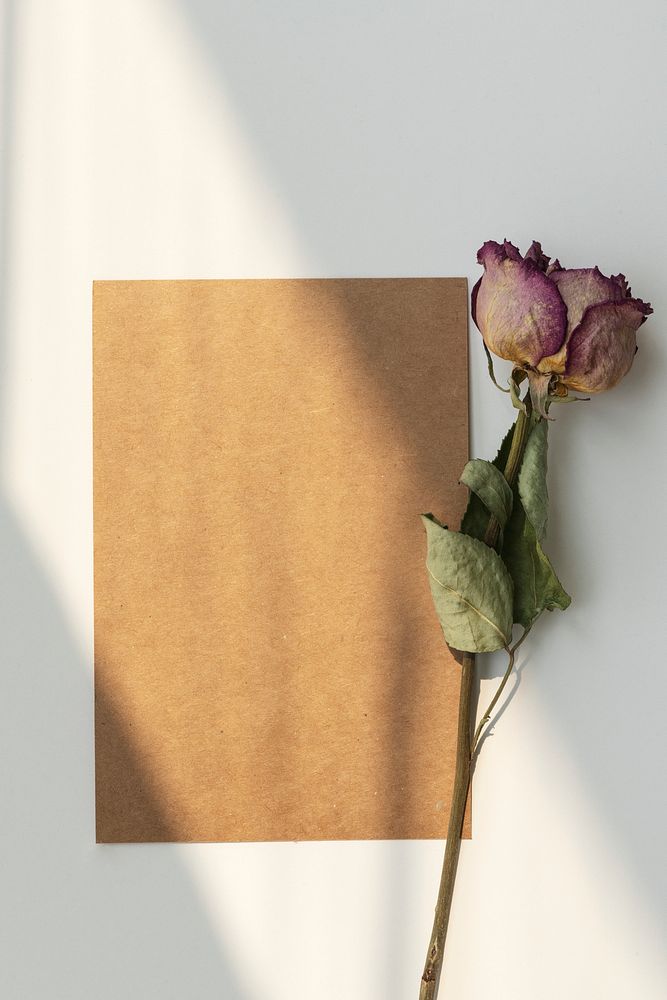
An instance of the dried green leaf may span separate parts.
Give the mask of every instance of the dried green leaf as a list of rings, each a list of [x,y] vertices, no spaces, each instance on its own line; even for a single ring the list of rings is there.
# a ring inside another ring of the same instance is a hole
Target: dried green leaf
[[[476,493],[471,492],[466,510],[463,516],[460,528],[461,532],[483,541],[485,536],[489,521],[489,512]],[[501,473],[505,467],[510,450],[514,427],[513,424],[502,441],[499,451],[492,463]]]
[[[527,408],[525,402],[521,399],[519,387],[523,378],[523,374],[520,369],[514,368],[510,376],[508,382],[510,394],[513,406],[517,409],[527,413]]]
[[[494,365],[492,356],[485,342],[483,342],[484,349],[487,357],[487,362],[489,375],[493,383],[498,389],[504,393],[508,393],[510,392],[509,388],[505,388],[498,384],[497,379],[496,380]]]
[[[519,496],[515,491],[513,511],[505,530],[502,551],[502,557],[513,580],[513,620],[525,628],[529,627],[543,610],[566,609],[572,601],[562,586],[555,573],[550,561],[543,550],[531,520],[527,517]]]
[[[502,560],[494,550],[480,541],[467,535],[444,528],[428,517],[422,517],[427,533],[427,566],[434,603],[447,643],[455,649],[471,652],[489,652],[509,645],[511,638],[513,598],[512,578]]]
[[[467,463],[461,475],[460,481],[476,494],[490,513],[494,515],[503,529],[511,513],[513,500],[512,491],[503,475],[493,463],[479,459],[473,459]]]
[[[529,435],[518,477],[518,491],[526,514],[532,524],[538,541],[542,541],[546,532],[548,509],[547,470],[547,444],[548,424],[543,418],[534,425]]]

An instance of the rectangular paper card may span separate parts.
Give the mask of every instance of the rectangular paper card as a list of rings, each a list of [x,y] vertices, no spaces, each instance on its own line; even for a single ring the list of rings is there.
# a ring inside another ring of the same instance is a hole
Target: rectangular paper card
[[[457,480],[467,459],[467,286],[463,278],[397,279],[102,281],[94,284],[94,447],[96,794],[98,842],[444,838],[453,783],[459,672],[434,614],[425,565],[426,545],[420,514],[429,511],[457,528],[466,497]]]

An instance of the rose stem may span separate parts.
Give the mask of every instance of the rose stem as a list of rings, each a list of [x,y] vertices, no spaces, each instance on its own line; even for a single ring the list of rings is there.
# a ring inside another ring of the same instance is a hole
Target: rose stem
[[[475,655],[466,651],[462,656],[455,775],[443,865],[432,932],[420,986],[419,1000],[436,1000],[442,968],[443,957],[460,849],[462,829],[471,776],[471,754],[472,692],[475,669]],[[529,409],[530,403],[526,400],[526,411],[520,409],[515,423],[510,450],[503,474],[510,486],[514,485],[521,463],[530,427]],[[484,542],[494,548],[498,540],[500,525],[495,517],[490,517]]]
[[[473,761],[485,727],[490,720],[494,709],[499,700],[513,670],[517,650],[530,632],[530,626],[525,628],[523,633],[517,642],[511,647],[506,647],[509,656],[509,660],[506,671],[496,692],[492,700],[478,725],[472,740],[470,751],[471,762]]]

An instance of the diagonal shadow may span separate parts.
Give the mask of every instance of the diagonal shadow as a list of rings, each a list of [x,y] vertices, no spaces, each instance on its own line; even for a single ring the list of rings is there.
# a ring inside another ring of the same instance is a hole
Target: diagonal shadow
[[[42,802],[61,824],[49,844],[38,836],[11,843],[24,880],[11,876],[12,898],[24,898],[16,919],[17,934],[34,935],[35,898],[45,899],[44,919],[64,929],[49,946],[41,969],[24,969],[12,963],[3,971],[9,985],[8,995],[72,995],[72,981],[82,985],[82,996],[125,996],[136,986],[136,997],[157,994],[166,981],[176,995],[207,997],[214,983],[224,996],[236,997],[238,987],[192,893],[171,849],[87,851],[91,809],[75,799],[80,787],[93,787],[89,768],[80,756],[81,738],[74,739],[83,718],[90,720],[90,687],[83,660],[68,629],[58,601],[7,500],[3,507],[7,552],[5,588],[12,596],[6,629],[10,699],[1,710],[12,742],[7,759],[18,776],[30,768],[29,780],[9,789],[8,799],[17,819],[16,829],[30,830],[27,803]],[[222,89],[230,89],[250,134],[300,227],[310,253],[327,274],[342,236],[321,214],[322,190],[301,184],[293,169],[294,150],[306,160],[311,178],[326,178],[331,204],[336,202],[340,150],[359,129],[369,124],[368,144],[374,144],[374,122],[344,120],[343,111],[355,105],[350,90],[341,102],[337,88],[345,85],[345,65],[349,52],[340,38],[340,74],[321,75],[318,45],[304,46],[303,60],[293,60],[292,44],[295,31],[313,32],[310,20],[285,17],[274,23],[256,6],[221,5],[203,0],[192,0],[181,7],[203,51],[207,52]],[[657,907],[663,898],[654,886],[661,859],[646,831],[628,815],[618,794],[604,783],[609,771],[602,758],[589,759],[581,752],[588,780],[648,894]],[[324,109],[326,140],[319,147],[304,136],[303,122],[317,105]],[[100,914],[100,885],[109,900],[118,893],[119,882],[137,907],[117,926],[124,899],[117,901],[109,914]],[[410,873],[401,870],[388,910],[400,913]],[[581,720],[573,714],[569,737],[577,751],[587,749],[578,734]],[[53,787],[52,759],[54,755],[71,781]],[[104,864],[109,858],[109,872],[93,888],[86,877]],[[348,163],[344,191],[354,190],[353,173],[366,165]],[[18,720],[33,717],[32,742],[25,739]],[[77,964],[80,946],[90,951],[91,961],[83,970]],[[102,920],[110,948],[99,946],[102,935],[91,931]],[[384,997],[399,996],[388,973]],[[641,726],[628,722],[626,737],[642,734]],[[50,696],[51,704],[35,702],[34,691]],[[393,113],[387,100],[383,129]],[[165,981],[155,982],[155,969],[163,969]],[[390,933],[398,935],[405,926],[394,922]],[[61,676],[63,664],[72,665],[65,678]],[[6,187],[2,206],[10,206]],[[149,935],[157,920],[159,935]],[[36,635],[34,620],[44,623]]]
[[[236,1000],[250,1000],[250,995],[238,979],[175,847],[165,846],[157,849],[96,847],[94,829],[92,718],[93,696],[91,671],[65,617],[62,606],[3,482],[0,498],[0,629],[3,670],[0,724],[3,818],[1,834],[3,856],[2,961],[0,968],[0,993],[9,1000],[32,997],[146,1000],[148,996]],[[12,220],[12,184],[7,153],[15,133],[13,89],[17,71],[16,2],[8,0],[3,4],[3,156],[0,206],[4,223],[1,244],[0,368],[4,400],[12,295],[12,268],[9,254]],[[131,734],[123,731],[122,741],[127,748],[125,764],[133,779],[151,796],[150,783],[133,756]],[[150,801],[155,820],[168,832],[168,822],[154,796]],[[107,712],[110,725],[124,730],[124,721]]]
[[[373,30],[382,31],[382,20],[354,24],[359,36],[350,31],[343,10],[330,13],[325,27],[319,14],[296,2],[273,10],[266,5],[233,6],[206,0],[190,0],[179,5],[181,13],[218,79],[220,89],[233,102],[255,154],[284,200],[310,258],[317,261],[323,273],[336,272],[340,246],[346,246],[346,236],[339,231],[335,208],[339,197],[356,198],[362,191],[370,200],[367,215],[370,220],[380,216],[369,177],[365,174],[374,160],[360,152],[359,135],[363,131],[367,148],[387,150],[386,169],[395,181],[395,190],[411,205],[404,179],[396,174],[387,137],[394,137],[392,99],[405,100],[392,91],[389,55],[383,48],[377,58],[388,62],[369,68],[364,57]],[[591,704],[577,707],[550,685],[550,716],[561,723],[565,740],[581,767],[582,779],[656,916],[664,920],[667,894],[657,871],[665,872],[660,846],[649,825],[638,822],[625,797],[626,780],[631,782],[629,762],[609,740],[605,752],[589,753],[589,730],[585,718]],[[645,703],[633,715],[625,714],[623,725],[624,747],[640,744],[650,724]],[[559,419],[559,470],[568,469],[568,438],[576,433],[572,419]],[[605,686],[603,707],[610,717],[617,718],[617,691],[624,687],[619,665],[614,685]],[[407,128],[403,141],[413,143],[416,157],[424,135],[420,115],[406,125],[404,113],[400,123]],[[563,550],[565,565],[571,557],[566,539],[552,532],[550,552]],[[643,768],[641,787],[650,802],[656,777],[653,770]],[[637,666],[649,688],[655,676],[650,663]],[[639,384],[613,390],[633,399],[643,391]],[[431,228],[427,222],[419,228],[419,236],[427,239]],[[369,365],[366,372],[380,381],[382,372]],[[652,733],[660,731],[659,719],[654,716]],[[446,133],[446,113],[437,141]],[[620,782],[614,779],[614,768],[626,777]],[[365,204],[359,203],[359,218],[364,218]],[[324,30],[328,32],[326,48],[321,44]],[[359,230],[354,235],[361,240],[367,236]],[[636,685],[638,699],[643,687]]]
[[[322,72],[321,53],[315,40],[312,46],[305,45],[295,62],[290,44],[294,31],[312,32],[314,24],[305,8],[296,13],[298,29],[289,17],[273,17],[266,7],[234,7],[198,0],[180,5],[184,20],[208,57],[222,91],[233,103],[247,138],[275,187],[282,193],[308,259],[319,262],[322,274],[329,276],[341,273],[329,260],[334,259],[333,248],[345,244],[335,222],[338,187],[335,172],[344,169],[343,191],[353,186],[352,176],[359,165],[341,158],[340,148],[362,126],[372,147],[375,129],[382,133],[393,113],[391,102],[378,104],[379,126],[374,117],[363,123],[343,120],[340,110],[356,103],[351,95],[340,101],[340,91],[356,84],[345,83],[344,65],[350,53],[341,48],[341,73]],[[388,716],[395,725],[391,760],[386,765],[393,770],[393,793],[386,807],[394,816],[399,816],[412,795],[410,775],[400,765],[406,758],[406,748],[418,721],[410,716],[413,679],[408,668],[414,654],[409,642],[399,642],[394,650],[391,671],[395,680],[387,694]],[[387,380],[383,380],[383,366],[377,363],[380,345],[368,344],[351,302],[340,303],[349,312],[348,328],[354,332],[358,371],[373,383],[376,393],[383,394],[397,436],[408,438],[405,457],[420,478],[428,464],[428,437],[416,441],[405,432],[408,415],[404,403]],[[409,855],[397,843],[387,881],[389,896],[386,909],[390,939],[400,940],[408,936],[414,923],[409,905],[414,879]],[[400,951],[391,947],[382,955],[381,990],[386,1000],[401,996]],[[303,129],[314,108],[323,109],[330,129],[319,133],[320,143],[309,142]],[[422,426],[428,427],[434,416],[425,399]],[[451,514],[462,502],[453,503],[450,496],[439,510]],[[296,149],[301,162],[298,178],[292,168]],[[343,30],[340,41],[354,46],[354,40]],[[313,177],[313,185],[300,183],[303,176]],[[400,594],[394,595],[395,606],[401,607]],[[443,483],[443,495],[453,485]],[[443,788],[443,805],[448,799],[447,790]]]
[[[4,870],[3,961],[0,971],[0,992],[7,997],[93,997],[114,1000],[118,997],[179,996],[248,1000],[249,995],[238,980],[175,847],[166,845],[151,850],[94,845],[94,828],[91,675],[66,624],[59,601],[10,506],[0,500],[0,543],[2,547],[2,594],[3,697],[0,702],[0,729],[3,746],[3,854],[12,861]],[[150,779],[138,767],[123,720],[107,715],[127,750],[125,762],[132,780],[149,798],[155,820],[168,838],[169,824],[151,790]],[[39,961],[26,961],[25,942],[39,939]]]

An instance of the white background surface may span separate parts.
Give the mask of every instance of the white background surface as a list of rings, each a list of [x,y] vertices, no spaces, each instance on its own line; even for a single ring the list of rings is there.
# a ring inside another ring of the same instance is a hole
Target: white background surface
[[[91,411],[91,283],[94,278],[459,275],[477,279],[475,252],[484,239],[508,237],[524,249],[533,237],[566,265],[626,271],[636,293],[655,304],[632,372],[620,387],[591,403],[563,408],[551,432],[551,555],[575,602],[567,615],[542,622],[527,645],[517,690],[481,755],[475,786],[475,840],[463,846],[442,996],[448,1000],[658,999],[667,996],[665,801],[665,451],[664,63],[665,7],[659,1],[453,2],[206,0],[4,0],[3,7],[1,454],[2,691],[0,698],[2,856],[0,995],[7,1000],[415,1000],[432,916],[442,843],[402,843],[95,847],[93,823]],[[490,456],[513,414],[488,381],[477,333],[471,330],[473,455]],[[502,661],[488,660],[487,677],[503,669]]]

